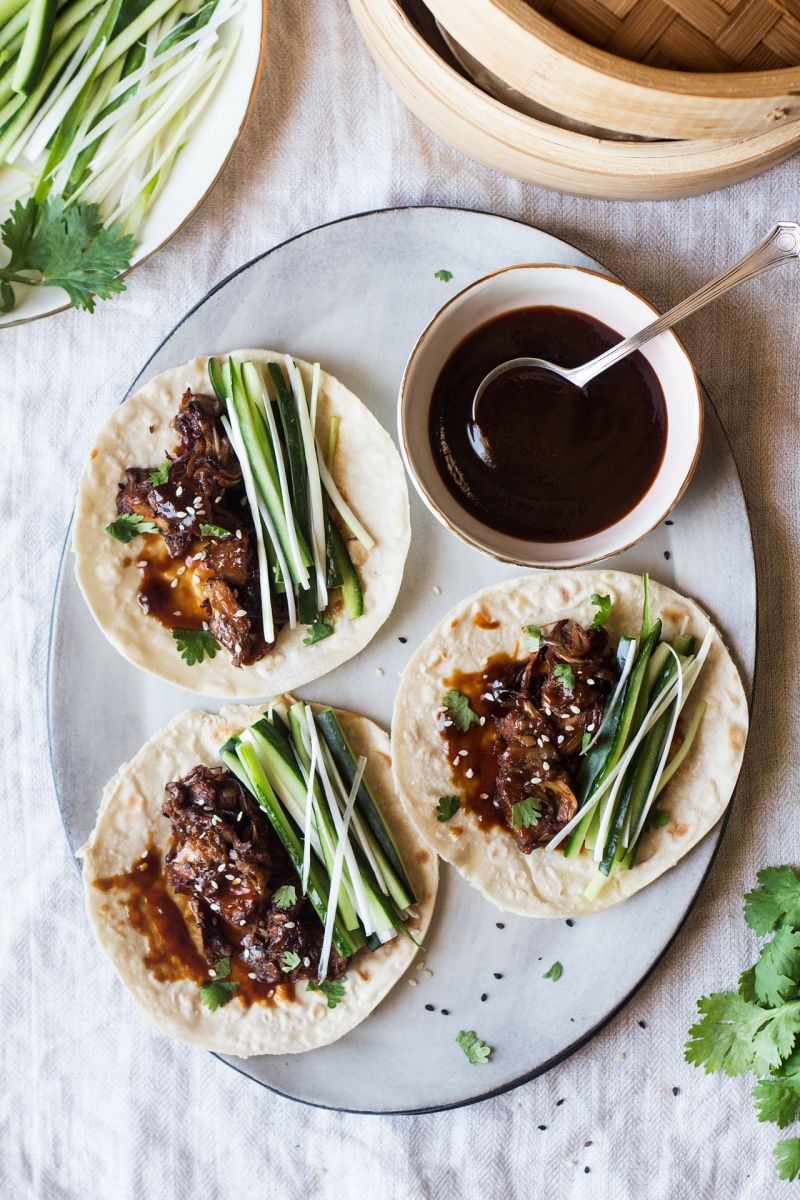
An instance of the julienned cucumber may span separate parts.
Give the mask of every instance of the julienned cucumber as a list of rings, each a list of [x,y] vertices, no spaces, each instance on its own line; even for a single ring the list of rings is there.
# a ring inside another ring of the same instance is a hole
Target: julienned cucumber
[[[16,65],[11,86],[16,93],[27,96],[35,87],[40,78],[45,65],[50,47],[58,4],[56,0],[32,0],[25,34]]]
[[[341,581],[342,597],[347,617],[352,620],[363,615],[364,607],[362,587],[344,539],[332,519],[328,517],[326,523],[327,542],[329,546],[335,574]]]
[[[407,907],[415,902],[415,896],[396,844],[386,824],[366,779],[362,778],[356,800],[357,808],[372,832],[403,890],[404,898],[395,898],[402,907]],[[355,776],[356,761],[349,743],[333,710],[324,708],[317,716],[317,724],[330,751],[339,773],[347,786],[351,786]]]

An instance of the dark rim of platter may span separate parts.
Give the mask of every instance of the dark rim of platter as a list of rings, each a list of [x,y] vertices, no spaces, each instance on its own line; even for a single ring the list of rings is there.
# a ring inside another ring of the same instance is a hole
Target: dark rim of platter
[[[213,1057],[265,1089],[284,1098],[316,1108],[359,1115],[414,1116],[460,1108],[494,1098],[522,1086],[559,1065],[585,1046],[614,1020],[639,991],[668,953],[691,913],[714,864],[728,823],[739,785],[737,781],[731,800],[723,816],[716,843],[707,867],[684,911],[675,932],[630,992],[594,1026],[564,1050],[533,1070],[524,1072],[513,1080],[464,1100],[415,1109],[355,1109],[323,1104],[293,1096],[247,1073],[237,1062],[214,1052]],[[136,376],[125,397],[131,394],[155,357],[187,320],[210,299],[233,279],[293,242],[326,228],[372,216],[400,211],[446,210],[488,217],[534,228],[528,222],[477,209],[467,209],[454,205],[399,205],[354,214],[327,222],[286,239],[253,258],[226,276],[181,318],[164,338]],[[46,694],[48,747],[56,797],[67,841],[74,856],[75,849],[67,827],[57,782],[53,752],[51,713],[51,670],[56,609],[74,514],[73,510],[62,549],[56,580],[48,641]],[[758,578],[755,574],[756,608],[755,651],[752,679],[747,690],[749,705],[752,711],[758,667]],[[719,421],[741,487],[741,476],[724,425]],[[716,413],[716,408],[700,379],[704,396]],[[557,240],[576,249],[581,250],[567,239],[559,236]],[[742,489],[749,529],[750,516],[746,498]],[[605,271],[614,278],[613,273],[601,263]]]

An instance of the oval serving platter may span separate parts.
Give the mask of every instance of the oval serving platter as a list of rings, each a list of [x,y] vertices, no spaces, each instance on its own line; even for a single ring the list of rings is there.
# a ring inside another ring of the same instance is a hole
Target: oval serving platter
[[[338,1043],[306,1054],[224,1061],[288,1098],[335,1109],[377,1113],[429,1111],[470,1103],[525,1082],[564,1059],[603,1027],[640,986],[680,929],[710,866],[722,833],[723,820],[685,859],[629,902],[573,923],[502,915],[449,867],[444,868],[425,960],[433,975],[412,969],[368,1020]],[[130,391],[167,366],[244,345],[275,346],[321,363],[357,393],[394,437],[397,390],[406,359],[419,334],[444,301],[468,283],[496,268],[522,261],[556,262],[606,270],[570,245],[514,220],[456,209],[408,207],[365,214],[312,230],[255,259],[222,283],[182,320],[143,368]],[[65,549],[54,603],[50,653],[49,715],[52,764],[64,825],[74,850],[92,829],[103,785],[158,727],[186,707],[219,707],[144,674],[123,660],[102,637],[77,590],[69,548]],[[733,456],[716,413],[706,396],[706,436],[693,482],[670,518],[637,547],[614,559],[613,566],[653,576],[699,601],[721,629],[751,692],[755,662],[755,574],[748,518]],[[447,534],[412,491],[412,544],[398,603],[379,635],[359,656],[302,691],[304,698],[324,700],[363,713],[388,728],[399,673],[419,643],[457,600],[485,585],[519,574],[519,568],[496,563]],[[488,1068],[476,1073],[454,1041],[458,1030],[474,1028],[495,1049]],[[557,991],[540,976],[556,958],[565,966]],[[434,277],[440,269],[453,273],[447,284]],[[618,966],[612,974],[604,969],[612,954]],[[120,988],[120,1010],[130,1003]]]
[[[240,137],[254,100],[260,76],[267,29],[267,0],[246,0],[222,39],[224,43],[240,29],[238,42],[227,70],[176,159],[168,180],[141,227],[128,274],[162,248],[188,221],[207,198],[221,175]],[[18,288],[18,300],[14,310],[0,318],[0,329],[17,325],[64,311],[70,307],[62,290],[54,287]],[[11,177],[12,171],[0,169],[0,195],[5,192],[4,180]],[[4,220],[13,205],[6,203],[0,205],[0,220]]]

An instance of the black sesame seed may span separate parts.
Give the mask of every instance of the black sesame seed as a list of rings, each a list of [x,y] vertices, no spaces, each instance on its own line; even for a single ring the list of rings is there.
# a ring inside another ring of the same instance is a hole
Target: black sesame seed
[[[668,551],[664,551],[664,556],[666,560],[670,560],[670,552]]]
[[[675,523],[671,520],[666,520],[665,523],[665,525],[671,526]]]
[[[590,1174],[590,1167],[588,1166],[587,1165],[584,1169],[584,1173],[588,1174],[589,1172]]]
[[[403,644],[407,644],[407,639],[408,638],[400,636],[398,640]]]
[[[538,1129],[543,1131],[547,1129],[547,1126],[543,1124],[538,1126]]]
[[[498,979],[498,980],[502,979],[502,974],[498,973],[494,973],[494,978]]]
[[[482,1002],[485,1002],[488,998],[486,993],[483,993],[480,998]]]
[[[574,1023],[575,1019],[576,1018],[572,1017],[571,1016],[570,1021]]]
[[[565,1098],[563,1098],[556,1102],[556,1106],[560,1106],[565,1102]]]
[[[680,1088],[676,1086],[672,1088],[672,1090],[673,1096],[677,1096],[680,1092]]]
[[[498,922],[497,924],[496,922],[496,927],[499,929],[504,929],[505,927],[503,923]]]
[[[435,1007],[434,1006],[430,1004],[426,1004],[424,1008],[428,1011],[435,1011]]]
[[[443,1008],[443,1009],[440,1010],[443,1016],[444,1015],[449,1015],[449,1010],[447,1010]]]
[[[571,918],[566,920],[566,925],[570,928],[574,926],[574,922]]]
[[[638,1023],[641,1028],[643,1029],[647,1027],[645,1021],[639,1021]]]

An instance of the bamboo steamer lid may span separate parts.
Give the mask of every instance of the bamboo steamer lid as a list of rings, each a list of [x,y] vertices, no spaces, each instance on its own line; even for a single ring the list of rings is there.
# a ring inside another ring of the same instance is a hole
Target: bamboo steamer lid
[[[607,141],[556,127],[506,107],[476,87],[439,57],[395,0],[349,0],[351,10],[372,57],[398,95],[429,128],[466,155],[503,174],[557,191],[594,198],[640,200],[678,198],[719,188],[744,180],[791,156],[800,146],[800,125],[783,124],[757,136],[741,139],[650,142]]]
[[[646,137],[681,139],[743,136],[766,133],[800,118],[800,3],[796,0],[425,0],[429,8],[452,37],[505,83],[532,99],[571,118]]]

